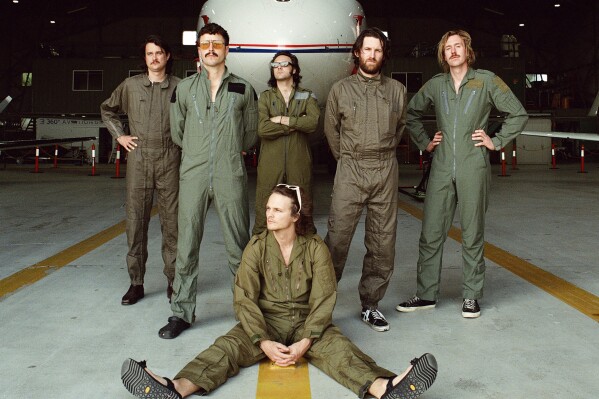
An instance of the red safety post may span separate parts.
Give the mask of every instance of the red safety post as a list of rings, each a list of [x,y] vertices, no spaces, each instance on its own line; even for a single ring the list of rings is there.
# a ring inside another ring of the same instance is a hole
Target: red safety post
[[[517,163],[517,147],[515,142],[513,142],[512,149],[512,164],[511,169],[514,170],[518,170]]]
[[[497,176],[503,177],[507,177],[511,175],[506,174],[506,165],[505,150],[503,147],[501,150],[501,174]]]
[[[43,173],[39,168],[39,158],[40,152],[39,147],[36,147],[35,150],[35,159],[34,170],[30,172],[33,173]]]
[[[423,168],[423,153],[421,149],[419,152],[419,170],[422,170]]]
[[[54,158],[54,162],[53,167],[56,168],[58,167],[58,145],[55,145]]]
[[[588,173],[585,171],[584,162],[584,157],[585,159],[584,150],[584,145],[581,145],[581,158],[580,171],[577,173]]]
[[[92,172],[87,176],[97,176],[96,171],[96,157],[95,144],[92,144],[91,151],[92,149],[92,160],[91,158],[92,164]]]
[[[115,163],[115,176],[113,176],[110,178],[116,179],[123,178],[123,176],[120,176],[120,143],[119,145],[117,141],[116,145],[117,147]]]
[[[552,167],[549,169],[558,169],[556,166],[556,146],[553,142],[552,145],[551,149],[552,163]]]

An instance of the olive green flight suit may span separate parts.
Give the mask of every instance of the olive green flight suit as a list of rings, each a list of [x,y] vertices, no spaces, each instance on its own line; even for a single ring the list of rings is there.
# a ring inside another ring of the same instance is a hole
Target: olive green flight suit
[[[323,241],[317,235],[297,236],[287,267],[284,262],[279,246],[272,233],[266,231],[257,236],[253,236],[244,252],[241,265],[236,276],[234,294],[234,308],[240,323],[200,354],[179,372],[175,378],[185,378],[210,393],[240,371],[239,367],[248,367],[266,357],[259,346],[262,340],[270,340],[289,345],[306,338],[312,338],[312,345],[303,357],[325,373],[363,398],[376,377],[390,378],[395,374],[378,366],[372,359],[362,352],[332,324],[332,314],[336,299],[336,283],[330,255]]]
[[[408,107],[407,127],[413,140],[422,151],[431,142],[422,124],[422,116],[432,104],[435,108],[437,129],[443,133],[443,141],[435,148],[424,206],[424,217],[419,245],[417,296],[426,300],[438,300],[444,242],[451,226],[457,205],[459,209],[462,232],[463,285],[462,296],[468,299],[480,299],[483,295],[485,267],[484,256],[484,237],[485,215],[488,206],[491,172],[488,148],[483,146],[475,147],[471,136],[477,128],[487,131],[489,115],[493,107],[507,115],[500,131],[492,140],[496,150],[503,148],[523,130],[528,118],[525,110],[510,89],[499,77],[488,71],[469,69],[460,86],[459,93],[455,92],[453,80],[449,73],[439,74],[430,79],[411,100]]]
[[[110,98],[104,101],[100,107],[102,119],[111,134],[115,139],[125,134],[123,126],[117,113],[123,112],[128,115],[130,135],[138,137],[136,149],[128,153],[126,180],[127,193],[126,206],[126,232],[129,249],[126,260],[132,285],[143,285],[147,258],[148,225],[150,221],[154,190],[157,192],[157,201],[162,234],[162,256],[164,264],[164,273],[170,283],[174,280],[178,228],[177,224],[179,181],[180,148],[173,143],[170,132],[169,111],[169,101],[180,78],[168,75],[162,83],[151,83],[146,73],[127,78],[114,90]]]
[[[381,75],[375,78],[368,78],[358,73],[343,79],[334,84],[328,96],[324,123],[325,134],[337,164],[328,223],[328,232],[325,239],[333,260],[337,281],[341,279],[352,238],[364,207],[367,209],[364,241],[367,251],[363,261],[362,275],[359,286],[360,301],[363,307],[376,309],[388,286],[394,267],[397,218],[398,184],[398,168],[396,150],[405,126],[406,98],[406,89],[400,82]]]
[[[213,200],[219,217],[228,256],[228,265],[234,276],[240,263],[243,250],[249,240],[249,205],[247,191],[247,176],[242,152],[250,149],[256,143],[257,115],[257,97],[251,85],[227,70],[224,74],[213,104],[206,70],[199,72],[181,81],[172,100],[171,113],[171,131],[174,142],[182,148],[182,156],[180,172],[179,216],[179,239],[176,269],[171,307],[174,315],[188,322],[193,322],[196,303],[199,251],[204,229],[206,214]]]
[[[309,139],[309,134],[316,132],[320,111],[317,101],[311,91],[298,87],[291,92],[288,107],[280,91],[275,87],[264,91],[260,96],[258,105],[259,113],[258,135],[261,139],[257,178],[255,216],[255,222],[252,234],[258,234],[266,229],[265,207],[272,188],[279,183],[283,183],[301,186],[311,198],[312,162],[312,157]],[[289,126],[271,122],[270,118],[277,115],[289,116]]]

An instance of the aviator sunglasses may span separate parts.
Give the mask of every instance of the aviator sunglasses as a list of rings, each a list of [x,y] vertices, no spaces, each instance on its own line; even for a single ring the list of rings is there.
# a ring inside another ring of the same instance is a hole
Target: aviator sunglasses
[[[201,50],[205,50],[209,49],[210,45],[211,44],[212,44],[212,48],[216,50],[220,50],[224,48],[226,44],[222,41],[212,40],[208,40],[210,41],[203,41],[199,42],[199,47]]]
[[[298,213],[300,213],[302,207],[301,198],[300,187],[296,185],[281,184],[277,184],[276,188],[277,187],[284,187],[286,188],[294,191],[296,195],[298,202],[299,208],[297,212]]]
[[[280,62],[271,62],[270,64],[272,68],[285,67],[290,66],[288,65],[293,65],[292,62],[288,61],[284,61]]]

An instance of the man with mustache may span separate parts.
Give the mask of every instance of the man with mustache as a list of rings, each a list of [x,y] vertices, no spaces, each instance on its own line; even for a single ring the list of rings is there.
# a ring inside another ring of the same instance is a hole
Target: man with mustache
[[[173,315],[159,332],[161,338],[172,339],[189,327],[195,318],[199,253],[208,207],[214,202],[224,237],[230,271],[234,276],[240,264],[242,252],[249,240],[249,208],[246,171],[242,153],[250,149],[256,142],[257,120],[257,95],[249,83],[228,71],[225,62],[229,49],[229,34],[219,25],[210,22],[201,28],[197,40],[198,53],[202,64],[201,71],[181,81],[177,91],[171,100],[171,130],[173,141],[182,148],[178,221],[179,227],[179,241],[171,307]]]
[[[455,209],[459,208],[462,242],[463,283],[462,288],[462,316],[467,319],[480,317],[480,307],[478,301],[483,295],[485,269],[484,254],[484,235],[485,215],[489,201],[491,170],[489,151],[498,151],[521,133],[528,119],[525,109],[506,84],[497,76],[489,71],[472,69],[476,54],[472,48],[470,35],[462,30],[451,30],[444,35],[438,45],[438,60],[445,72],[430,79],[411,100],[408,107],[407,127],[412,139],[421,150],[435,151],[431,167],[424,206],[424,216],[419,245],[417,291],[414,297],[396,307],[397,311],[404,312],[434,308],[438,299],[444,242],[452,225]],[[488,118],[493,107],[507,115],[498,133],[492,138],[487,134]],[[425,130],[422,121],[423,114],[434,105],[438,130],[431,141]]]
[[[132,305],[144,297],[144,278],[148,253],[147,248],[148,226],[150,220],[154,191],[156,191],[162,235],[162,256],[164,263],[164,273],[167,278],[167,297],[171,299],[175,267],[177,239],[177,226],[180,150],[171,140],[169,114],[169,101],[180,78],[171,75],[173,61],[168,44],[158,36],[152,35],[147,38],[142,46],[144,73],[126,79],[115,89],[110,98],[101,104],[101,115],[104,123],[111,134],[128,153],[126,180],[127,193],[126,208],[126,231],[128,246],[128,251],[126,260],[131,283],[127,292],[122,298],[121,305]],[[129,133],[126,133],[118,115],[119,111],[128,114],[129,126]]]
[[[353,46],[353,57],[358,72],[333,84],[327,101],[324,125],[326,136],[337,165],[328,224],[328,231],[325,241],[331,253],[337,280],[341,278],[354,232],[365,205],[367,210],[364,241],[367,251],[363,261],[362,275],[359,285],[359,294],[362,307],[361,319],[376,331],[388,331],[389,324],[378,308],[388,286],[394,267],[397,218],[398,183],[398,168],[396,150],[405,126],[406,89],[402,84],[381,74],[383,64],[390,56],[390,44],[384,33],[376,28],[368,28],[360,34]]]

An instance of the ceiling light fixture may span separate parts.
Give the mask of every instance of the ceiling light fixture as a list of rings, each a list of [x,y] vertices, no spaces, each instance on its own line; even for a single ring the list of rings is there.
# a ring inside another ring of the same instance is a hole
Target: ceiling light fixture
[[[51,24],[55,24],[56,23],[55,20],[51,20],[50,22]]]
[[[520,23],[519,26],[519,27],[523,27],[526,25],[524,23]]]
[[[556,8],[559,8],[561,6],[559,5],[561,4],[558,3],[554,4],[555,9]]]

